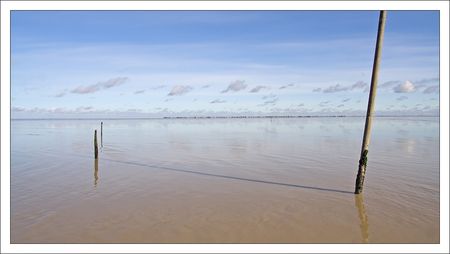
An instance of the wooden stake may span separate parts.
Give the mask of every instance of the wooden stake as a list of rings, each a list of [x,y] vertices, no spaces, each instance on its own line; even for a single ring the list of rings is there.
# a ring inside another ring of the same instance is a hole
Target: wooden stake
[[[98,151],[97,136],[97,130],[95,130],[94,133],[94,153],[95,159],[98,159]]]
[[[378,32],[374,59],[370,90],[367,110],[364,133],[359,164],[358,172],[355,185],[355,194],[358,194],[362,192],[366,170],[367,162],[368,147],[370,142],[370,138],[372,119],[373,111],[375,102],[376,92],[378,77],[378,71],[380,62],[382,46],[383,42],[384,32],[386,17],[386,10],[382,10],[379,17]]]

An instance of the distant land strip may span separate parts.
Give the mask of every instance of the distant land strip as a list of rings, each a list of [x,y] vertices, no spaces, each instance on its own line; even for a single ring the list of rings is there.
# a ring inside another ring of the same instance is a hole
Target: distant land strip
[[[272,116],[177,116],[155,117],[132,117],[110,118],[95,117],[87,118],[11,118],[11,120],[97,120],[101,119],[106,120],[134,120],[157,119],[244,119],[265,118],[269,119],[276,118],[343,118],[347,117],[354,118],[366,117],[362,115],[349,116],[343,115],[304,115],[282,116],[278,116],[274,115]],[[381,115],[377,116],[373,116],[376,118],[389,117],[441,117],[438,115]]]

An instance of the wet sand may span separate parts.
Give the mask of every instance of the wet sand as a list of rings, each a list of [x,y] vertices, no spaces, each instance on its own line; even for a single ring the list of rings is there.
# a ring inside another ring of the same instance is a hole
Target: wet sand
[[[227,119],[104,120],[102,145],[97,163],[93,158],[92,136],[94,128],[100,130],[100,120],[12,120],[11,152],[11,243],[439,243],[439,118],[376,118],[374,122],[364,194],[357,196],[353,195],[364,122],[364,118]]]

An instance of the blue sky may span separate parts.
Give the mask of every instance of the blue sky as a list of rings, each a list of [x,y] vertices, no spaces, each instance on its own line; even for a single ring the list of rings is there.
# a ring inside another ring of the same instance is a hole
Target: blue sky
[[[379,14],[374,11],[68,11],[13,11],[11,20],[12,64],[12,118],[107,117],[139,117],[233,115],[364,115],[367,103]],[[439,11],[388,11],[375,111],[379,114],[400,115],[437,115],[439,110]]]

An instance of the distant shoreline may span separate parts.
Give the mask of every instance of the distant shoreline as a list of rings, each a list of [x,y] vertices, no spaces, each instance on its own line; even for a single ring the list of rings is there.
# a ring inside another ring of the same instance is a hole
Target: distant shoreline
[[[313,115],[295,115],[293,116],[185,116],[163,117],[138,117],[128,118],[124,117],[120,118],[100,118],[102,117],[94,118],[96,117],[90,118],[12,118],[9,120],[72,120],[153,120],[176,119],[255,119],[292,118],[362,118],[366,116],[356,116],[334,115],[327,115],[323,116]],[[374,116],[375,118],[386,117],[434,117],[432,118],[441,117],[438,115],[383,115],[379,116]]]

